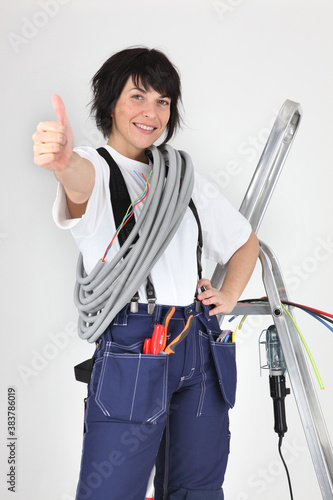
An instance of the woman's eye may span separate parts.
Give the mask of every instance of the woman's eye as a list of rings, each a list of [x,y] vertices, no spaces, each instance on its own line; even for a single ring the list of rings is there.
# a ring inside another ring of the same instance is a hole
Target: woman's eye
[[[136,95],[132,95],[132,98],[137,100],[141,100],[143,97],[143,96],[139,94],[134,94]]]
[[[158,101],[164,106],[168,106],[170,105],[170,101],[166,100],[162,100]]]

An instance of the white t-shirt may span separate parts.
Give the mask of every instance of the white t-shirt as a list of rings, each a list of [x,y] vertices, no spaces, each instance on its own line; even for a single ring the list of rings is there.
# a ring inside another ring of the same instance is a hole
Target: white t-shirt
[[[61,228],[70,230],[83,257],[83,261],[86,272],[90,273],[98,261],[102,259],[105,252],[116,231],[110,198],[109,181],[109,166],[96,150],[90,147],[75,148],[75,152],[92,163],[95,169],[95,184],[87,206],[86,213],[79,219],[72,219],[67,206],[65,193],[61,183],[58,187],[57,197],[53,209],[53,216],[57,225]],[[247,220],[233,207],[206,178],[195,171],[195,180],[192,198],[199,214],[203,237],[203,257],[221,264],[226,263],[236,250],[248,240],[251,232],[251,227]],[[150,272],[157,298],[157,303],[178,306],[185,306],[193,302],[194,295],[198,278],[196,254],[198,235],[198,226],[190,208],[188,208],[177,232],[161,257]],[[152,166],[125,157],[106,144],[105,147],[119,166],[125,181],[132,201],[143,192],[143,184],[134,172],[148,176]],[[119,249],[119,243],[116,239],[105,260],[110,261]],[[147,302],[144,283],[139,290],[140,302]],[[145,201],[135,207],[135,213],[137,218]],[[203,277],[205,277],[203,261]]]

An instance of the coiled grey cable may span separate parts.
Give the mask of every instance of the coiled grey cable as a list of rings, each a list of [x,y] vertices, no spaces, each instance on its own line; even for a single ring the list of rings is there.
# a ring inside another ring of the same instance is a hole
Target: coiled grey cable
[[[150,188],[143,207],[133,229],[123,245],[112,260],[108,263],[99,261],[89,275],[85,274],[82,253],[79,257],[77,267],[77,276],[74,294],[74,301],[79,313],[78,331],[80,337],[91,343],[95,342],[105,330],[119,311],[127,304],[150,273],[152,268],[160,257],[178,229],[189,203],[193,191],[194,179],[193,167],[191,159],[187,153],[175,150],[169,144],[159,148],[153,146],[149,148],[153,163],[153,172],[151,177]],[[132,246],[133,241],[139,232],[139,237],[136,243]],[[166,177],[166,165],[168,165],[168,174]],[[181,176],[183,177],[180,189]]]

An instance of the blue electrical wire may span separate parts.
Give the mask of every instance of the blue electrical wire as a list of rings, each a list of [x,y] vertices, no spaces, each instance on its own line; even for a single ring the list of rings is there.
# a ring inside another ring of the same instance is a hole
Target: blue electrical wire
[[[331,331],[333,332],[333,328],[326,323],[327,322],[323,320],[323,319],[319,317],[315,314],[309,311],[310,310],[302,309],[306,312],[312,316],[319,321]]]
[[[137,175],[141,182],[145,185],[146,184],[140,175],[134,170],[133,170],[136,175]]]

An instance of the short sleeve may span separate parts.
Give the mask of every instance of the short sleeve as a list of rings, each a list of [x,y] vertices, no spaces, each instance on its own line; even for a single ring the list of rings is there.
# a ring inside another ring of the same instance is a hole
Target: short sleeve
[[[89,236],[96,230],[103,214],[106,203],[109,198],[109,189],[108,185],[109,179],[109,171],[102,159],[96,150],[90,147],[74,148],[74,151],[82,157],[87,159],[93,164],[95,171],[95,181],[93,190],[88,202],[85,214],[80,218],[72,219],[67,205],[66,195],[63,187],[59,182],[56,199],[54,203],[52,212],[54,220],[57,226],[63,229],[69,229],[75,233],[76,237]]]

